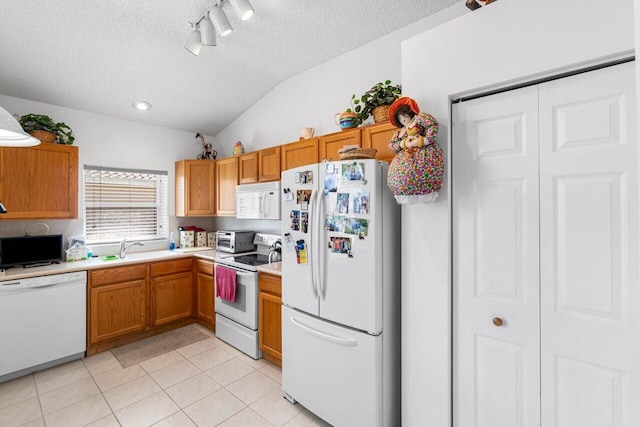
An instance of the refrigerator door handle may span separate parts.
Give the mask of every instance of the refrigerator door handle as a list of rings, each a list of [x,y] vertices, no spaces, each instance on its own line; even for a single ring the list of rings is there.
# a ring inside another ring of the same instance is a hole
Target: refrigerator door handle
[[[345,338],[325,333],[326,332],[319,331],[309,326],[304,324],[297,320],[292,316],[290,317],[291,322],[297,327],[308,333],[324,340],[345,346],[349,346],[354,347],[358,345],[358,343],[355,339],[349,338]]]
[[[324,277],[323,271],[324,263],[321,258],[323,251],[323,245],[320,239],[324,225],[320,223],[321,219],[325,217],[322,214],[324,210],[324,197],[320,195],[320,192],[318,192],[317,210],[316,215],[318,219],[318,223],[316,227],[317,231],[316,241],[318,250],[317,262],[318,276],[318,292],[321,296],[324,301],[326,298],[326,293]]]
[[[317,273],[316,269],[317,269],[315,261],[315,248],[313,248],[313,244],[315,241],[314,236],[315,228],[315,214],[314,209],[318,192],[316,189],[315,195],[313,191],[310,199],[310,203],[309,210],[312,216],[310,223],[311,229],[310,233],[311,241],[307,250],[309,251],[308,255],[308,259],[310,264],[311,274],[311,284],[314,298],[318,298],[317,280],[316,277]]]

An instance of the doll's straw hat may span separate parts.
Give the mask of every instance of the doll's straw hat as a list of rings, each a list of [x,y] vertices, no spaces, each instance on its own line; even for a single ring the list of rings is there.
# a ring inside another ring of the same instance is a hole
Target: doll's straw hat
[[[404,127],[396,120],[395,116],[397,109],[402,105],[406,105],[417,115],[420,111],[419,107],[415,100],[409,97],[400,97],[392,104],[389,110],[389,118],[392,124],[397,127]]]

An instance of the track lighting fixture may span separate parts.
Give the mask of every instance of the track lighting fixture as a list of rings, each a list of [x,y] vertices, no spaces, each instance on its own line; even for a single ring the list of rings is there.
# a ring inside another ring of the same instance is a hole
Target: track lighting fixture
[[[233,31],[231,24],[222,8],[223,2],[229,1],[241,21],[246,21],[256,13],[249,0],[217,0],[215,4],[198,17],[198,19],[190,23],[193,29],[186,43],[185,48],[195,55],[199,55],[203,45],[208,46],[216,46],[216,32],[221,37],[228,35]]]
[[[254,15],[255,11],[249,1],[250,0],[230,0],[231,3],[238,16],[241,21],[246,21]]]
[[[188,39],[186,43],[185,47],[188,51],[197,56],[200,52],[202,47],[201,34],[197,24],[193,24],[193,30]]]
[[[216,31],[212,22],[209,15],[209,11],[206,11],[204,17],[200,22],[201,41],[202,45],[209,46],[216,46]]]
[[[233,29],[231,25],[220,5],[220,6],[215,6],[210,10],[211,16],[212,14],[212,19],[215,25],[218,30],[218,34],[223,37],[231,33]]]
[[[16,119],[7,111],[0,106],[0,146],[11,147],[26,147],[39,145],[41,142],[24,131],[22,127]],[[3,213],[1,209],[4,207],[0,201],[0,213]]]

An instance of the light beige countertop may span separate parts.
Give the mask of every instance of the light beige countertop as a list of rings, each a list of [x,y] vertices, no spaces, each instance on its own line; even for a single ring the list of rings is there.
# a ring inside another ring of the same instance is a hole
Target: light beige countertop
[[[274,263],[261,265],[256,267],[256,269],[260,272],[262,272],[280,276],[282,275],[282,263],[280,262],[276,262]]]
[[[3,277],[0,272],[0,281],[15,280],[32,277],[49,275],[104,268],[119,266],[130,264],[151,262],[190,257],[194,256],[211,260],[218,255],[218,252],[211,248],[205,248],[198,252],[195,248],[179,249],[172,250],[164,250],[140,252],[130,252],[122,259],[104,260],[100,257],[93,258],[81,261],[65,262],[43,266],[27,268],[17,267],[6,269]]]

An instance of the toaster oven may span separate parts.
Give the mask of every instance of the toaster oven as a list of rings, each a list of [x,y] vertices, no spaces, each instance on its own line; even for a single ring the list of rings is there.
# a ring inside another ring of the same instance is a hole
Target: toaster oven
[[[255,250],[254,240],[255,232],[251,231],[242,231],[239,230],[235,231],[216,231],[216,250],[224,252],[233,253],[249,252]]]

